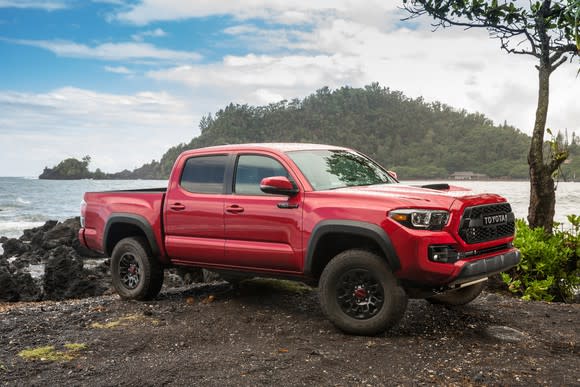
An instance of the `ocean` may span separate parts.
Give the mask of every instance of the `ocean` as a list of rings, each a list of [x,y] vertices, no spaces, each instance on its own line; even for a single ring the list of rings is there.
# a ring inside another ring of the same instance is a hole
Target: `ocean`
[[[152,187],[166,187],[166,180],[73,180],[69,181],[59,180],[42,180],[30,178],[10,177],[0,177],[0,236],[13,237],[19,237],[23,230],[42,225],[46,220],[57,220],[61,221],[72,217],[79,216],[81,199],[86,191],[99,191],[133,189],[138,189]]]
[[[80,205],[84,192],[129,189],[153,188],[166,186],[166,180],[118,180],[114,181],[102,180],[84,180],[64,181],[42,180],[30,178],[8,177],[0,177],[0,236],[13,237],[19,237],[24,229],[40,226],[49,219],[62,220],[79,215]],[[491,192],[505,196],[511,204],[516,216],[520,218],[526,218],[529,201],[529,183],[521,181],[451,181],[439,180],[426,182],[410,181],[404,184],[416,185],[427,184],[437,182],[447,182],[451,184],[469,188],[478,193]],[[560,182],[557,187],[556,198],[556,221],[565,223],[567,214],[575,214],[580,215],[580,182]]]

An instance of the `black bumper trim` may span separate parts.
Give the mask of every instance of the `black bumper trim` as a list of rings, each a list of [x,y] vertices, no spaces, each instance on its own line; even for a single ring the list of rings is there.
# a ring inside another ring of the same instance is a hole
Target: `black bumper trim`
[[[457,285],[483,278],[505,271],[515,266],[519,263],[521,254],[519,250],[515,249],[512,251],[487,258],[466,263],[463,267],[460,273],[448,286]]]

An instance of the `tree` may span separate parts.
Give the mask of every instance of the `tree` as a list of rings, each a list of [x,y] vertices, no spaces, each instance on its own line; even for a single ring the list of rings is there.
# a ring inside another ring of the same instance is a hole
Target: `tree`
[[[549,101],[550,74],[568,60],[578,56],[580,52],[580,0],[557,1],[547,0],[523,2],[515,0],[493,1],[477,0],[403,0],[404,7],[411,15],[406,19],[427,15],[434,17],[433,27],[442,28],[457,26],[467,28],[483,28],[488,30],[492,38],[500,40],[501,48],[509,53],[533,56],[538,62],[538,96],[534,127],[528,157],[530,184],[530,202],[528,214],[528,221],[531,227],[542,227],[548,232],[552,231],[555,208],[555,188],[553,175],[568,156],[566,151],[552,152],[548,158],[544,154],[544,140]]]
[[[82,158],[82,164],[83,164],[85,168],[89,165],[92,159],[91,158],[89,155],[87,155]]]
[[[211,114],[210,112],[206,117],[205,115],[200,119],[199,126],[201,133],[203,133],[211,126],[213,122],[213,118]]]

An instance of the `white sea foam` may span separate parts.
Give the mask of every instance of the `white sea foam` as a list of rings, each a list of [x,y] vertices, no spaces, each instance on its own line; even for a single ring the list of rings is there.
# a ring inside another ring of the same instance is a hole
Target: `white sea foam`
[[[16,200],[17,203],[27,205],[31,204],[31,201],[26,200],[20,197],[19,196]]]
[[[9,238],[15,238],[20,236],[24,230],[42,226],[45,222],[37,221],[4,221],[0,220],[0,236],[5,236]]]

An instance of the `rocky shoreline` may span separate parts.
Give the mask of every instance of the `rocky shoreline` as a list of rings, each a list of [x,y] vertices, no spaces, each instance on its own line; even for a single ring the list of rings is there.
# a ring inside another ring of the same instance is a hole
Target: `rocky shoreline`
[[[0,237],[3,252],[0,257],[0,302],[36,301],[76,299],[99,296],[113,293],[110,278],[109,259],[84,247],[77,238],[80,227],[80,218],[76,217],[61,222],[50,220],[40,227],[25,230],[19,238]],[[165,270],[164,288],[178,287],[196,282],[208,282],[220,278],[216,274],[198,269],[176,269]]]
[[[24,231],[22,236],[18,238],[0,238],[4,252],[0,257],[0,301],[28,301],[57,300],[98,296],[109,290],[108,262],[101,256],[87,249],[80,244],[77,235],[80,228],[79,217],[68,219],[64,222],[48,221],[42,226]],[[101,264],[91,268],[84,267],[86,259],[103,258]],[[31,273],[31,268],[41,268],[42,275],[34,277]]]

